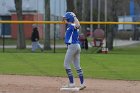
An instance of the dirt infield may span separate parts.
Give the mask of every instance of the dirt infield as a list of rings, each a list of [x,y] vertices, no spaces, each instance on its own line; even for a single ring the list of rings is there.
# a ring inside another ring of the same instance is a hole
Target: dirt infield
[[[140,81],[130,81],[112,80],[108,80],[92,79],[88,79],[84,80],[86,81],[87,88],[78,92],[72,92],[64,91],[60,91],[61,86],[67,82],[67,78],[55,77],[50,77],[32,76],[27,76],[9,75],[0,75],[0,93],[140,93]],[[76,82],[78,85],[79,81],[76,77]]]

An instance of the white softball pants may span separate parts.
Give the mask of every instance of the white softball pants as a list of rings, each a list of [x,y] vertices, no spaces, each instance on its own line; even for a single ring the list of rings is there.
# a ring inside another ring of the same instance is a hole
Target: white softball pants
[[[68,47],[65,57],[64,61],[64,65],[65,69],[71,69],[71,66],[70,66],[72,62],[76,70],[77,68],[77,70],[81,69],[80,64],[80,55],[81,49],[80,44],[70,44],[72,45],[68,45]]]
[[[37,42],[32,42],[32,51],[34,52],[37,48],[42,49],[41,45],[40,45],[39,41],[35,41]]]

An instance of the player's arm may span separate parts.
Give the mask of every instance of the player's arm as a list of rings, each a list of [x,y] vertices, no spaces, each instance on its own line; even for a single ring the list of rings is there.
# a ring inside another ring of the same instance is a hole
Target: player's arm
[[[80,23],[75,14],[72,12],[72,14],[74,17],[75,28],[78,29],[80,28]]]
[[[75,23],[75,28],[78,29],[80,28],[80,23],[76,16],[74,17]]]

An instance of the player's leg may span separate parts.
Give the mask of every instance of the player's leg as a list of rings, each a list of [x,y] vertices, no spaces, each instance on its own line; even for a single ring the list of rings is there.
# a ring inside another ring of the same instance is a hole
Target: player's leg
[[[80,83],[83,84],[84,82],[83,72],[80,66],[80,54],[79,53],[74,56],[74,60],[73,65],[74,63],[75,68],[77,71],[78,77],[79,75]]]
[[[80,66],[80,61],[79,63],[77,59],[79,59],[77,54],[77,57],[75,59],[74,64],[77,71],[78,77],[79,75],[80,85],[80,90],[84,89],[85,88],[86,88],[84,81],[83,71],[82,70]]]
[[[38,40],[37,44],[37,48],[39,48],[43,53],[43,48],[42,48],[40,43],[39,42]]]
[[[32,51],[33,53],[36,49],[36,42],[32,42]]]
[[[77,47],[77,52],[75,54],[73,63],[75,67],[75,68],[77,71],[78,77],[79,75],[81,89],[87,88],[86,87],[84,84],[84,79],[83,72],[80,65],[80,55],[81,49],[79,45]]]
[[[64,66],[69,79],[69,83],[74,85],[74,80],[72,71],[70,65],[72,61],[73,57],[73,50],[71,49],[70,48],[69,46],[65,56],[64,62]]]

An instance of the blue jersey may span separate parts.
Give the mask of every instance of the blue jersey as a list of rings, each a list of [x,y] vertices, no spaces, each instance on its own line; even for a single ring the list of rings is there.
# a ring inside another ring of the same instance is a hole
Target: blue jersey
[[[68,24],[67,27],[67,29],[65,33],[65,43],[68,44],[78,44],[79,42],[79,30],[74,28],[74,24]]]

